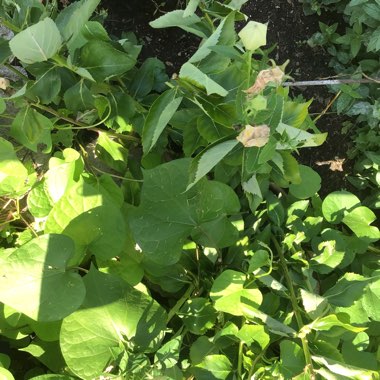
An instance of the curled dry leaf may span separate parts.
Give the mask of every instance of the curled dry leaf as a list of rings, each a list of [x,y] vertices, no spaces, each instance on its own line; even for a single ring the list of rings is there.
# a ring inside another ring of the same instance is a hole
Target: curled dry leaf
[[[246,147],[262,147],[268,142],[270,133],[270,129],[267,125],[263,125],[257,126],[246,125],[244,130],[240,132],[240,134],[235,138],[240,142]]]
[[[0,78],[0,89],[5,90],[9,87],[10,83],[8,79],[1,77]]]
[[[253,95],[260,93],[265,87],[266,87],[268,83],[272,82],[276,84],[277,85],[281,84],[282,81],[285,74],[284,73],[280,68],[276,66],[276,67],[269,69],[260,71],[253,86],[244,91],[248,94]]]
[[[335,160],[321,161],[314,162],[319,166],[325,165],[329,165],[331,171],[343,171],[343,165],[345,161],[345,159],[335,157]]]

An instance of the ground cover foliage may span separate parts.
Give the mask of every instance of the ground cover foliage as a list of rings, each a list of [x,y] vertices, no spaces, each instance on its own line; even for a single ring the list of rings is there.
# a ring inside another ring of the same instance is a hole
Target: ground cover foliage
[[[319,132],[308,112],[310,101],[300,98],[290,99],[288,88],[281,85],[286,79],[286,64],[280,65],[267,58],[266,25],[245,18],[240,9],[245,1],[189,1],[185,7],[165,14],[150,23],[153,28],[178,27],[202,39],[201,46],[171,79],[167,76],[164,63],[153,57],[139,62],[140,44],[131,32],[113,39],[102,26],[105,17],[98,0],[80,0],[58,11],[57,3],[34,0],[2,0],[1,22],[16,33],[10,41],[1,40],[1,60],[8,68],[11,55],[27,70],[17,82],[5,83],[6,100],[0,100],[4,135],[0,139],[1,246],[0,251],[0,342],[6,349],[0,356],[0,373],[4,378],[63,379],[319,379],[379,379],[379,292],[380,276],[376,244],[380,237],[374,211],[377,204],[340,189],[321,199],[317,194],[324,182],[314,170],[297,162],[299,149],[320,146],[328,136]],[[10,103],[18,110],[15,116],[9,115]]]

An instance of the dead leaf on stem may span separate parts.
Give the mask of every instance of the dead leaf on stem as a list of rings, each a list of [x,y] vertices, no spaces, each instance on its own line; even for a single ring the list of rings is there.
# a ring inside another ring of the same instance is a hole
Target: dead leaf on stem
[[[285,74],[284,73],[278,66],[268,69],[260,71],[253,86],[244,91],[248,94],[251,95],[255,95],[259,93],[266,87],[268,83],[272,82],[276,84],[277,85],[281,84],[282,81]]]
[[[270,129],[267,125],[263,125],[257,126],[246,125],[244,130],[240,132],[240,134],[235,138],[240,142],[246,147],[262,147],[268,142],[270,133]]]
[[[325,165],[329,165],[331,171],[343,171],[343,164],[345,161],[345,159],[335,157],[335,160],[322,161],[318,161],[314,163],[319,166]]]

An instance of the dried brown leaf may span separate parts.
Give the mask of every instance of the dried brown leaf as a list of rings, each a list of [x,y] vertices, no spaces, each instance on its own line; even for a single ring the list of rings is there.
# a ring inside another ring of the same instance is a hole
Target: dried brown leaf
[[[321,161],[314,162],[319,166],[325,165],[329,165],[331,171],[343,171],[343,165],[345,161],[345,159],[343,159],[336,157],[335,160]]]
[[[244,130],[240,132],[240,134],[235,138],[240,142],[246,147],[262,147],[268,142],[270,134],[270,129],[267,125],[263,125],[257,126],[246,125]]]
[[[0,89],[5,90],[9,87],[10,83],[8,79],[1,77],[0,78]]]
[[[259,93],[266,87],[268,83],[272,82],[276,84],[277,85],[281,84],[282,81],[285,74],[284,73],[280,68],[276,66],[276,67],[269,69],[260,71],[253,86],[244,91],[248,94],[251,95],[255,95]]]

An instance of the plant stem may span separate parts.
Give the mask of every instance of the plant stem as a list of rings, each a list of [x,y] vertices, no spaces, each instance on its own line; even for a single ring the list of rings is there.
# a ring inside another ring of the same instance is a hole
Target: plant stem
[[[190,284],[189,288],[187,290],[184,294],[177,302],[174,306],[169,312],[168,314],[167,323],[175,316],[184,303],[188,300],[195,288],[194,284]]]
[[[368,246],[368,251],[375,253],[380,254],[380,249],[376,248],[372,246]]]
[[[244,344],[241,340],[239,344],[238,359],[238,366],[237,370],[238,374],[238,379],[241,380],[242,378],[242,373],[243,355],[243,348]]]
[[[282,248],[274,237],[272,235],[271,239],[275,247],[280,259],[280,263],[283,269],[284,274],[290,294],[290,297],[294,313],[297,323],[299,330],[301,330],[304,325],[302,319],[298,304],[297,299],[293,285],[293,283],[288,270],[286,260]],[[302,344],[303,349],[306,363],[309,368],[311,372],[311,379],[314,380],[315,378],[311,356],[311,355],[307,339],[305,336],[300,337]]]

